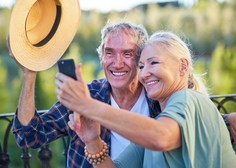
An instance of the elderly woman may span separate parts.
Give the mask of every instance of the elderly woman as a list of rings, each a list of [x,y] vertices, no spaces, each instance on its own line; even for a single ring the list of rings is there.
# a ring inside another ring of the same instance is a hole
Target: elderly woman
[[[192,64],[191,55],[189,50],[185,43],[177,36],[170,32],[159,32],[152,35],[143,49],[139,63],[140,70],[139,75],[139,80],[145,87],[148,97],[159,101],[162,111],[160,115],[155,119],[135,114],[125,110],[114,108],[91,98],[81,72],[81,65],[77,65],[77,80],[74,84],[77,86],[77,90],[69,92],[63,92],[63,84],[58,84],[58,97],[62,104],[63,104],[73,111],[75,115],[71,115],[69,124],[72,129],[75,130],[85,144],[85,154],[88,160],[96,167],[113,167],[136,168],[142,167],[149,168],[157,167],[164,168],[164,167],[179,168],[185,167],[190,168],[229,168],[236,167],[236,156],[232,148],[228,131],[218,110],[208,97],[206,88],[202,82],[200,77],[194,74]],[[100,139],[100,124],[122,135],[133,142],[116,160],[112,161],[108,156],[108,146]],[[62,74],[57,75],[58,80],[64,78]]]

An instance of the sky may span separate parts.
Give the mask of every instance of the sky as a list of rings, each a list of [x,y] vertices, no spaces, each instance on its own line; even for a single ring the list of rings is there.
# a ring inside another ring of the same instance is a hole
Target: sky
[[[115,1],[111,0],[79,0],[81,9],[84,10],[96,9],[102,12],[107,12],[113,10],[127,10],[139,4],[147,3],[152,2],[162,2],[166,0],[119,0]],[[13,3],[14,5],[15,0],[0,0],[0,6],[7,7],[11,7]],[[182,0],[182,2],[186,1],[187,2],[191,2],[194,0]],[[25,0],[21,0],[23,1]]]

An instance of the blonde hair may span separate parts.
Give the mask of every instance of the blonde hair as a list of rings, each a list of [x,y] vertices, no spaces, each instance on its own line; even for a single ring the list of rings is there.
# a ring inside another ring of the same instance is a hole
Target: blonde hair
[[[161,31],[163,32],[157,32],[152,35],[146,44],[146,45],[155,44],[160,44],[166,47],[167,51],[168,52],[173,56],[177,58],[184,58],[188,60],[189,64],[189,68],[188,87],[190,89],[192,89],[202,93],[208,95],[208,90],[203,81],[202,75],[195,74],[194,71],[192,58],[191,53],[187,45],[180,37],[175,34],[171,32]]]

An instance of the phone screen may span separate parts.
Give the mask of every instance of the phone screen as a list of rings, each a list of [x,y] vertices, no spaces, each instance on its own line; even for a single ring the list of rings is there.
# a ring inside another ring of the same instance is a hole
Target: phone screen
[[[59,72],[60,72],[66,75],[71,77],[76,80],[75,70],[75,66],[74,61],[73,59],[63,59],[58,61],[58,66]]]

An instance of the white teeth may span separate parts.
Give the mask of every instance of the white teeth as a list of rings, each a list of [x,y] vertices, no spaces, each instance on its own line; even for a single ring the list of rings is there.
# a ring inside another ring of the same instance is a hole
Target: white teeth
[[[112,72],[113,75],[118,76],[122,76],[126,74],[128,72]]]
[[[146,85],[151,85],[158,82],[159,81],[149,81],[151,82],[146,82]]]

